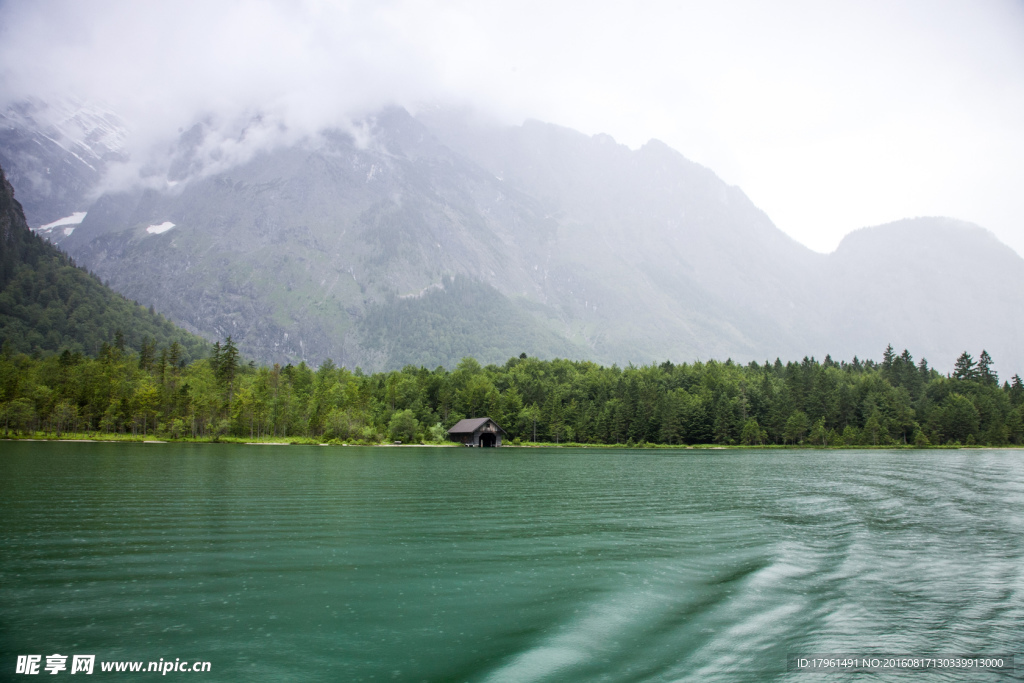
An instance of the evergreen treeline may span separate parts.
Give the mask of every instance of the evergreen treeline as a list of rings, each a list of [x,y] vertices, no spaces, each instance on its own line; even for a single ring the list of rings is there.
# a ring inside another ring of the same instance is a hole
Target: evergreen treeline
[[[0,425],[7,431],[96,432],[150,435],[162,438],[260,438],[305,437],[319,441],[370,443],[397,439],[406,443],[444,440],[445,429],[464,417],[491,416],[507,431],[507,440],[615,444],[806,444],[823,446],[985,444],[1024,444],[1024,387],[1018,375],[1000,385],[987,352],[976,360],[964,352],[951,376],[944,376],[904,352],[897,356],[889,346],[880,364],[870,361],[835,362],[831,359],[742,365],[715,361],[620,368],[566,360],[543,361],[523,356],[485,367],[467,357],[452,371],[409,366],[400,371],[366,375],[326,362],[317,370],[305,365],[262,367],[244,363],[230,337],[209,358],[185,363],[180,343],[160,348],[150,339],[137,352],[106,345],[96,359],[70,352],[43,358],[7,353],[0,354]]]

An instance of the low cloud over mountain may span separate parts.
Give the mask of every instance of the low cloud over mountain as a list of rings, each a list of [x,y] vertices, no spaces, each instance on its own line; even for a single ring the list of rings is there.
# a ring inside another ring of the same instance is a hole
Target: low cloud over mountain
[[[219,132],[201,124],[181,133],[161,165],[164,185],[120,191],[43,192],[26,169],[77,163],[72,144],[42,149],[33,160],[8,143],[0,146],[0,162],[13,164],[11,179],[33,213],[34,226],[76,219],[50,231],[50,237],[115,288],[211,339],[232,335],[246,354],[268,361],[325,360],[373,369],[413,364],[452,364],[467,354],[497,363],[512,355],[569,356],[619,363],[730,357],[743,361],[831,354],[837,357],[878,356],[889,342],[944,368],[962,351],[988,349],[1001,367],[1018,371],[1024,358],[1017,346],[1024,309],[1024,261],[982,228],[946,219],[918,219],[852,233],[833,255],[816,254],[784,234],[738,189],[656,140],[634,151],[604,135],[590,136],[539,121],[513,127],[489,122],[463,110],[421,109],[416,116],[393,106],[343,128],[333,128],[216,166]],[[1,141],[30,139],[33,125],[22,122],[16,136]]]

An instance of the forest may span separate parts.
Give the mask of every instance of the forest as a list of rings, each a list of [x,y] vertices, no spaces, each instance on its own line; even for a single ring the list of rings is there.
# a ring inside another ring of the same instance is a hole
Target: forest
[[[14,353],[6,346],[0,356],[0,426],[7,437],[235,440],[282,440],[313,443],[443,443],[447,428],[464,417],[490,416],[506,431],[505,444],[548,443],[563,444],[795,446],[836,447],[984,445],[1024,445],[1024,386],[1018,374],[1000,384],[989,354],[982,350],[977,360],[964,351],[948,376],[888,347],[881,362],[817,360],[739,364],[729,360],[607,368],[588,361],[541,360],[522,354],[499,366],[464,358],[453,370],[408,366],[399,371],[366,374],[325,362],[316,370],[304,364],[266,367],[243,361],[230,337],[214,345],[212,356],[188,362],[178,341],[161,348],[152,337],[132,352],[119,336],[92,358],[69,350],[48,356]]]
[[[92,274],[76,264],[72,258],[29,229],[21,207],[14,199],[13,190],[0,168],[0,346],[6,356],[17,352],[51,354],[66,350],[96,355],[104,342],[112,340],[117,330],[127,330],[130,337],[125,343],[123,332],[119,344],[138,349],[143,339],[166,346],[176,341],[182,360],[208,355],[208,342],[176,326],[163,316],[113,291]]]

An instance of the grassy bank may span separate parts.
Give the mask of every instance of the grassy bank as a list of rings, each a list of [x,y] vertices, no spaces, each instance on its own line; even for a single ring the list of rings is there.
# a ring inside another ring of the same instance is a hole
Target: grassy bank
[[[0,440],[11,441],[52,441],[109,443],[114,442],[162,444],[169,443],[216,443],[246,445],[296,445],[406,447],[418,446],[452,448],[462,448],[461,444],[453,442],[398,443],[385,441],[342,441],[335,439],[326,441],[302,436],[282,437],[248,438],[225,435],[220,436],[174,437],[163,435],[90,432],[86,433],[65,432],[58,435],[51,432],[34,432],[23,434],[9,434],[2,436]],[[570,442],[505,442],[503,448],[546,449],[597,449],[642,450],[789,450],[797,449],[818,450],[927,450],[968,448],[972,449],[993,448],[992,446],[954,444],[919,446],[908,444],[864,445],[842,445],[798,444],[732,445],[712,444],[674,445],[647,443],[635,444],[601,444]],[[1009,445],[998,448],[1018,449],[1023,447]]]

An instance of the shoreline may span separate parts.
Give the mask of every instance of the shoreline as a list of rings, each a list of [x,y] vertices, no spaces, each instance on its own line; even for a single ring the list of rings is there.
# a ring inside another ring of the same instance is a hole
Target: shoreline
[[[663,444],[602,444],[527,442],[518,444],[503,444],[500,448],[519,449],[606,449],[629,450],[801,450],[909,450],[916,451],[939,450],[1023,450],[1024,446],[1016,445],[995,446],[981,445],[930,445],[922,447],[909,444],[830,446],[807,444],[780,445],[688,444],[673,445]],[[231,438],[176,439],[172,437],[158,439],[108,434],[99,435],[95,438],[83,438],[78,433],[71,438],[34,435],[30,437],[0,437],[0,442],[48,442],[93,443],[170,444],[220,444],[262,446],[290,446],[294,445],[317,446],[391,448],[466,448],[461,443],[423,443],[415,444],[377,443],[330,443],[300,437],[290,441],[247,441]]]

